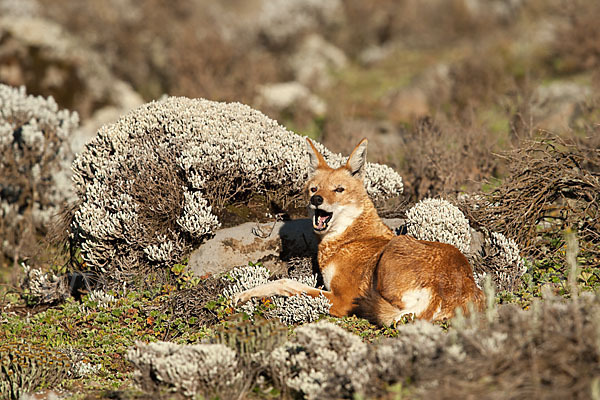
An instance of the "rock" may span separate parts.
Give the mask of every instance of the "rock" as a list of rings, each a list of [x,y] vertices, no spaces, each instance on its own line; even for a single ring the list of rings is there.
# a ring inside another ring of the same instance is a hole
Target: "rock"
[[[316,0],[269,0],[264,2],[258,22],[261,36],[268,45],[274,47],[283,47],[288,46],[298,38],[309,32],[320,32],[338,25],[344,19],[344,9],[341,0],[330,0],[326,1]]]
[[[591,88],[572,82],[557,81],[549,84],[538,87],[533,94],[531,109],[534,125],[538,128],[557,133],[568,131],[579,112],[581,107],[591,95]]]
[[[359,53],[358,59],[361,64],[365,66],[371,66],[381,62],[391,56],[395,49],[395,45],[382,45],[384,46],[376,45],[372,45],[366,48]]]
[[[338,70],[347,64],[347,58],[343,51],[330,43],[317,34],[312,34],[304,38],[297,51],[290,57],[290,66],[297,81],[308,87],[319,89],[324,89],[331,85],[331,72]]]
[[[35,16],[39,15],[40,8],[41,8],[37,0],[0,0],[0,15],[5,16],[28,17]]]
[[[416,119],[430,115],[430,110],[427,95],[423,89],[413,86],[411,86],[397,91],[387,97],[386,105],[389,113],[395,121],[404,122],[411,122]]]
[[[198,276],[221,274],[237,266],[246,265],[250,262],[260,262],[273,273],[285,273],[287,269],[287,260],[300,257],[309,258],[317,254],[318,241],[313,231],[311,219],[297,219],[299,220],[279,221],[274,223],[260,224],[250,222],[234,227],[218,230],[213,238],[204,243],[190,254],[188,265],[191,271]],[[384,219],[385,223],[393,229],[403,224],[401,219]]]
[[[301,108],[316,116],[320,116],[325,114],[327,109],[325,102],[315,95],[307,88],[298,82],[293,81],[291,82],[278,83],[260,86],[258,90],[258,96],[255,102],[260,109],[270,109],[279,112],[286,110]]]
[[[123,102],[123,91],[119,89],[125,84],[114,76],[100,55],[85,46],[75,37],[67,32],[58,24],[41,18],[13,16],[4,16],[0,17],[0,81],[13,86],[26,86],[28,92],[35,95],[52,96],[61,107],[77,111],[82,121],[90,117],[96,110],[108,106],[120,107]]]
[[[316,253],[318,243],[312,229],[312,223],[308,218],[299,220],[283,221],[266,224],[259,224],[252,222],[242,224],[234,227],[218,230],[213,238],[203,244],[191,253],[188,264],[191,271],[198,275],[217,274],[227,271],[236,266],[246,265],[250,262],[260,262],[272,272],[283,270],[284,260],[294,257],[310,257]]]

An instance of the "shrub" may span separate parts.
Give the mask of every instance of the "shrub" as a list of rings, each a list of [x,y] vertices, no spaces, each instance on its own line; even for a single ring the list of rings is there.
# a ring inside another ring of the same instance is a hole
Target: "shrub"
[[[437,361],[446,359],[429,370],[425,380],[414,382],[421,387],[418,393],[424,398],[448,399],[465,397],[467,393],[478,398],[501,398],[509,392],[512,398],[524,398],[532,396],[543,398],[587,398],[597,384],[596,376],[599,372],[598,361],[600,357],[597,344],[598,330],[598,311],[600,306],[597,295],[587,294],[570,300],[559,298],[547,298],[542,302],[535,302],[530,310],[525,311],[513,306],[500,307],[496,318],[490,320],[483,318],[456,319],[445,340],[446,353],[454,346],[451,357],[443,355]],[[461,358],[461,362],[455,362],[457,355]],[[436,382],[427,387],[426,382]]]
[[[236,352],[225,345],[217,344],[178,345],[170,342],[158,342],[146,344],[137,342],[135,347],[130,349],[127,353],[127,357],[135,366],[134,378],[138,385],[146,392],[157,393],[167,391],[188,397],[201,395],[211,397],[217,395],[228,398],[237,392],[238,387],[244,376],[244,372],[240,369]]]
[[[53,215],[57,213],[63,202],[72,195],[68,185],[69,173],[68,164],[73,159],[67,140],[78,125],[78,115],[67,110],[60,110],[52,97],[46,98],[27,95],[24,87],[16,88],[0,84],[0,173],[0,236],[2,240],[0,244],[0,257],[17,258],[31,256],[35,247],[36,236],[44,234]]]
[[[582,250],[589,255],[599,255],[598,245],[600,241],[600,220],[598,196],[600,189],[599,158],[591,152],[588,154],[577,146],[554,138],[549,138],[541,141],[531,142],[524,147],[506,154],[510,173],[500,186],[488,193],[483,192],[467,198],[464,206],[460,205],[471,221],[492,231],[498,232],[515,241],[526,255],[538,259],[556,256],[564,244],[563,234],[566,229],[577,230],[582,246]]]
[[[222,325],[216,328],[215,333],[215,341],[225,345],[236,351],[241,360],[249,367],[253,364],[260,364],[265,362],[265,358],[277,347],[283,344],[287,339],[287,328],[275,320],[267,320],[263,318],[257,318],[253,320],[246,318],[241,314],[239,314],[225,321]]]
[[[459,209],[444,199],[433,199],[429,198],[420,201],[406,212],[407,220],[407,228],[408,234],[420,240],[435,241],[451,244],[456,247],[464,254],[469,253],[470,249],[471,237],[470,226],[468,221]]]
[[[20,286],[21,290],[21,295],[29,305],[38,304],[50,304],[59,302],[65,299],[71,294],[69,286],[69,277],[65,275],[61,276],[57,276],[51,271],[45,273],[41,270],[37,268],[33,268],[26,264],[22,263],[24,272]]]
[[[565,23],[560,26],[552,44],[553,49],[554,64],[560,73],[573,73],[597,69],[600,64],[600,28],[596,22],[600,16],[600,5],[596,2],[591,2],[580,0],[569,3],[563,11],[566,17]]]
[[[273,378],[283,386],[303,394],[307,399],[328,398],[347,398],[366,391],[371,371],[371,364],[365,361],[369,352],[368,345],[362,342],[358,336],[352,334],[333,324],[323,321],[296,328],[295,336],[288,342],[273,351],[270,358],[270,367]]]
[[[515,398],[530,397],[533,392],[537,397],[586,398],[595,387],[600,369],[600,352],[598,345],[600,299],[596,294],[587,293],[568,299],[550,296],[541,301],[535,300],[527,311],[513,305],[495,306],[493,293],[487,293],[491,298],[485,315],[473,314],[467,318],[460,315],[451,320],[447,333],[439,326],[423,321],[397,326],[398,336],[366,344],[359,337],[331,323],[322,321],[297,328],[294,335],[285,341],[285,329],[269,321],[260,321],[258,328],[245,321],[235,321],[217,333],[218,340],[231,346],[203,344],[181,346],[169,343],[139,344],[127,354],[136,368],[134,375],[144,390],[155,392],[159,387],[180,393],[229,396],[244,393],[240,381],[249,379],[250,375],[240,376],[240,360],[249,355],[253,362],[245,371],[252,373],[260,371],[262,381],[306,398],[349,398],[362,395],[386,398],[388,387],[399,383],[416,396],[426,398],[464,398],[472,395],[481,398],[500,398],[509,393]],[[232,388],[225,393],[227,382]]]
[[[458,123],[454,121],[442,121],[429,118],[422,118],[405,134],[406,144],[402,153],[403,160],[400,169],[406,182],[404,196],[415,202],[428,197],[446,196],[459,190],[468,192],[479,189],[480,183],[484,178],[497,174],[500,162],[492,153],[494,145],[490,143],[489,132],[482,133],[483,128],[472,121],[468,123]]]
[[[172,97],[147,104],[127,114],[114,124],[104,126],[73,163],[73,179],[79,202],[70,227],[74,244],[82,249],[82,256],[88,267],[113,281],[126,281],[152,266],[165,267],[179,262],[192,247],[213,233],[220,223],[213,211],[222,209],[224,205],[242,201],[250,195],[262,194],[284,205],[299,197],[309,171],[305,139],[290,132],[259,112],[239,103],[223,103]],[[402,180],[390,167],[368,163],[365,184],[368,192],[377,202],[395,196],[402,191]],[[319,148],[333,165],[346,161],[342,156],[329,152],[319,143]]]
[[[497,232],[493,232],[486,236],[482,251],[482,258],[476,265],[480,266],[476,275],[476,280],[481,284],[489,273],[494,283],[499,290],[515,290],[520,284],[520,279],[527,270],[524,260],[521,256],[519,247],[513,239],[507,238],[502,234]]]

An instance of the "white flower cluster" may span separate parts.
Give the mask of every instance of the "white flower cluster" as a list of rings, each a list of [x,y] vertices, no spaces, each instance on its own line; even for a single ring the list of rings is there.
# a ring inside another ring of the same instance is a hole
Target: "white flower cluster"
[[[356,336],[331,323],[323,321],[302,326],[296,329],[296,335],[288,342],[272,351],[270,359],[270,365],[276,378],[289,387],[302,393],[308,399],[335,398],[348,398],[357,393],[363,393],[369,381],[372,365],[367,361],[369,350],[368,345]]]
[[[316,321],[323,314],[328,314],[331,306],[330,301],[323,296],[314,298],[304,294],[296,296],[273,296],[272,301],[275,308],[265,313],[265,318],[278,318],[283,323],[287,325],[304,323]],[[267,283],[270,273],[267,268],[259,265],[242,267],[235,268],[221,279],[232,283],[224,289],[223,294],[226,297],[232,297],[236,294],[263,284]],[[259,299],[252,299],[237,308],[252,317],[259,303]],[[317,278],[315,274],[310,276],[304,276],[294,279],[316,288],[317,282]]]
[[[517,244],[513,239],[507,238],[502,233],[493,232],[486,238],[484,248],[486,259],[486,265],[493,274],[492,277],[499,290],[505,289],[509,290],[513,289],[526,271],[525,263],[523,259],[520,255],[520,250]],[[478,282],[481,284],[485,278],[485,273],[477,277]]]
[[[87,358],[87,353],[80,349],[69,346],[61,348],[60,347],[60,351],[66,355],[70,359],[71,363],[71,367],[68,373],[69,376],[76,379],[86,377],[97,374],[102,368],[102,364],[94,364],[90,362]]]
[[[102,366],[101,364],[94,364],[84,361],[79,361],[72,364],[71,368],[70,373],[73,377],[77,379],[90,376],[95,375],[101,370]]]
[[[94,139],[73,162],[73,181],[81,203],[71,228],[76,242],[82,249],[82,256],[89,267],[101,270],[111,270],[120,266],[156,262],[165,264],[179,262],[190,245],[213,233],[219,224],[211,209],[212,201],[233,197],[239,193],[278,191],[284,196],[301,192],[309,172],[309,164],[305,139],[287,130],[258,111],[238,103],[224,103],[179,97],[168,97],[159,101],[148,103],[124,116],[114,124],[103,126]],[[149,164],[158,165],[171,171],[182,171],[176,175],[182,178],[180,190],[183,201],[181,214],[173,216],[176,223],[160,241],[167,244],[155,243],[159,236],[149,240],[147,225],[138,218],[142,207],[153,207],[147,199],[133,198],[138,176]],[[389,167],[368,163],[366,169],[365,185],[375,201],[399,195],[403,189],[401,177]],[[330,152],[318,144],[326,158],[342,161],[343,157]]]
[[[303,33],[309,31],[314,31],[325,26],[335,24],[343,13],[343,7],[340,0],[330,0],[326,1],[314,0],[299,0],[294,1],[284,0],[271,0],[264,3],[259,23],[262,35],[266,38],[269,43],[278,46],[284,45],[297,37]]]
[[[471,237],[470,226],[468,221],[462,212],[455,206],[443,199],[433,199],[429,198],[420,201],[405,213],[408,219],[407,228],[408,234],[420,240],[435,241],[450,244],[458,248],[463,254],[467,254],[470,250]]]
[[[96,303],[98,308],[106,308],[104,309],[110,308],[112,304],[118,300],[114,296],[108,293],[101,290],[92,290],[88,295],[88,301]]]
[[[171,391],[180,393],[186,397],[201,396],[207,396],[212,398],[211,394],[218,393],[226,388],[236,386],[244,376],[238,364],[238,358],[235,351],[222,344],[212,344],[180,345],[168,342],[158,342],[145,344],[137,341],[136,345],[127,352],[127,357],[136,368],[134,377],[144,390],[153,391],[158,388],[167,388]]]
[[[153,243],[144,248],[143,250],[149,260],[157,262],[168,262],[176,257],[177,254],[181,254],[184,250],[184,246],[182,243],[171,240],[167,235],[157,235],[155,243]]]
[[[68,183],[70,178],[68,166],[73,158],[68,143],[68,138],[77,127],[79,122],[78,115],[67,110],[59,110],[57,104],[52,97],[47,98],[27,95],[24,87],[16,88],[0,83],[0,155],[0,236],[7,238],[0,243],[0,250],[12,257],[13,247],[17,247],[27,229],[23,225],[32,222],[35,229],[43,229],[53,215],[57,213],[61,203],[73,196]],[[32,221],[26,220],[31,211]]]

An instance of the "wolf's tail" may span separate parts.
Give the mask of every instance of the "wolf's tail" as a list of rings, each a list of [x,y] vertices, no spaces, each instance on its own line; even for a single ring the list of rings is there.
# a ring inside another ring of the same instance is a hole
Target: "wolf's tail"
[[[392,325],[401,314],[401,310],[382,297],[381,294],[371,287],[369,291],[364,296],[356,298],[354,302],[355,307],[352,313],[359,317],[367,319],[371,323],[379,325]]]

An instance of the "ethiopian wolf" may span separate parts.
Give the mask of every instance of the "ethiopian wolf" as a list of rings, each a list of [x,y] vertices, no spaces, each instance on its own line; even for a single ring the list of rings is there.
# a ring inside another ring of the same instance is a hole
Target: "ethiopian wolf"
[[[275,295],[291,296],[303,293],[315,297],[323,295],[332,303],[330,314],[340,317],[355,314],[380,325],[390,325],[400,320],[404,315],[411,314],[420,319],[435,321],[451,318],[459,307],[466,313],[470,302],[477,311],[483,309],[484,297],[474,280],[472,268],[463,254],[452,245],[419,240],[405,235],[396,236],[381,220],[365,189],[363,182],[367,150],[367,140],[363,139],[353,151],[345,165],[335,169],[329,166],[311,141],[307,138],[312,173],[306,186],[314,232],[320,239],[318,250],[318,262],[326,290],[320,290],[290,279],[276,280],[238,294],[233,301],[246,301],[253,297],[263,297]]]

